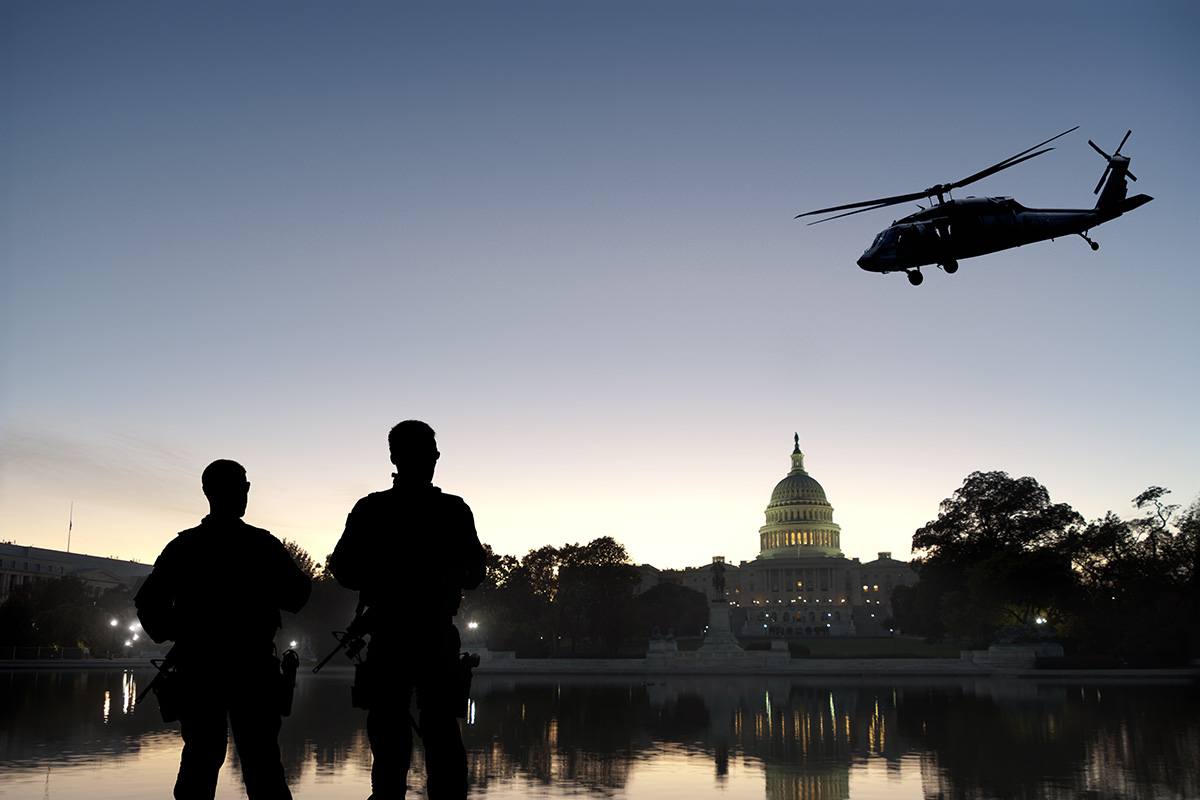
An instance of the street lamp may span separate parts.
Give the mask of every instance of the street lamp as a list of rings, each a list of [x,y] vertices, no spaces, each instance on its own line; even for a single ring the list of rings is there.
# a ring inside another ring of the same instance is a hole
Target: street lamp
[[[116,618],[112,618],[109,623],[111,627],[116,627],[120,624]]]

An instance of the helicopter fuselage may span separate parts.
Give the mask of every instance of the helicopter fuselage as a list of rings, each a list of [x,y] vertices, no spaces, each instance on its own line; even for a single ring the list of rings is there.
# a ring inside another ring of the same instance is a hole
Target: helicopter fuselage
[[[1115,218],[1151,200],[1146,194],[1089,209],[1030,209],[1007,197],[995,197],[952,199],[898,220],[879,234],[857,263],[864,270],[882,273],[910,270],[926,265],[937,264],[955,268],[960,260],[1067,235],[1084,234],[1090,229]]]
[[[938,183],[923,190],[822,208],[796,215],[796,219],[824,214],[833,214],[807,224],[813,225],[865,212],[927,198],[937,204],[895,221],[878,235],[856,263],[864,270],[876,273],[903,272],[914,287],[924,282],[920,267],[937,263],[947,274],[957,272],[960,260],[1068,235],[1080,235],[1095,252],[1100,246],[1088,236],[1088,231],[1154,199],[1145,194],[1127,197],[1128,181],[1138,180],[1129,170],[1130,158],[1120,152],[1132,132],[1128,130],[1111,156],[1089,138],[1088,143],[1107,163],[1093,194],[1099,195],[1095,207],[1088,209],[1028,209],[1009,197],[968,197],[959,201],[952,198],[953,191],[1056,149],[1045,146],[1077,129],[1078,125],[962,179],[948,183]]]

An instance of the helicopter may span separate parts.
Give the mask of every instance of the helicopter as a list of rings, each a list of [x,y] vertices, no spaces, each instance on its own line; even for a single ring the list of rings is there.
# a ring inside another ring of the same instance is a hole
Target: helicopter
[[[1111,156],[1089,139],[1088,144],[1106,160],[1106,167],[1093,193],[1099,195],[1095,207],[1088,209],[1030,209],[1009,197],[969,197],[956,201],[950,192],[1055,149],[1046,145],[1076,130],[1077,126],[960,180],[945,184],[937,184],[921,191],[819,209],[798,214],[796,218],[844,211],[808,224],[815,224],[924,198],[930,201],[929,207],[895,221],[879,234],[856,263],[863,270],[885,274],[904,271],[914,287],[924,282],[920,267],[935,264],[949,274],[957,273],[960,260],[1069,235],[1080,235],[1095,252],[1100,245],[1088,236],[1090,229],[1140,207],[1154,198],[1142,193],[1127,198],[1127,180],[1138,180],[1129,170],[1130,158],[1120,152],[1131,133],[1129,129]]]

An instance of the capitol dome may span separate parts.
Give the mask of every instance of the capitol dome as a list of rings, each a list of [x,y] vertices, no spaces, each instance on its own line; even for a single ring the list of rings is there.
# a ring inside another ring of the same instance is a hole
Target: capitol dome
[[[776,506],[800,503],[829,505],[823,487],[802,468],[802,460],[799,472],[794,470],[776,485],[772,493],[768,508]],[[793,455],[800,455],[802,459],[802,454],[797,453]]]
[[[775,487],[765,513],[766,523],[760,530],[760,558],[794,557],[808,555],[841,556],[840,541],[840,528],[832,519],[833,510],[820,483],[808,474],[804,466],[804,456],[799,447],[798,434],[794,437],[795,446],[791,455],[792,469]]]

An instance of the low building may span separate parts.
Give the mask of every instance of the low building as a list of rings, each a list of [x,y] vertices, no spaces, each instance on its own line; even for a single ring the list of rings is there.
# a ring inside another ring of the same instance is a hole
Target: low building
[[[151,571],[152,566],[137,562],[7,543],[0,546],[0,602],[5,601],[16,587],[40,581],[71,577],[81,580],[98,593],[122,585],[134,591]]]

